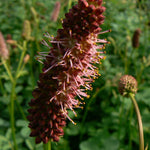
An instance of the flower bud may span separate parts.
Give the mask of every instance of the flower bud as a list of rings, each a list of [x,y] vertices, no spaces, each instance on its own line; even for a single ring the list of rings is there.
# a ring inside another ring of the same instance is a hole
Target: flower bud
[[[141,32],[141,30],[140,29],[136,29],[133,36],[132,40],[132,44],[133,48],[138,48],[139,46],[139,40]]]
[[[61,7],[60,2],[56,2],[54,8],[53,13],[52,11],[51,20],[55,22],[56,22],[59,15],[60,9],[60,5]]]
[[[28,53],[24,58],[24,62],[25,64],[29,61],[30,57],[30,55]]]
[[[129,95],[129,93],[135,94],[137,91],[137,82],[135,78],[133,76],[129,75],[125,75],[121,77],[119,83],[118,89],[120,94],[124,96],[124,97],[128,97]]]
[[[38,20],[39,16],[34,7],[31,7],[30,9],[36,23],[38,22]]]
[[[5,40],[2,33],[0,31],[0,56],[5,59],[8,59],[9,53],[9,52],[7,48],[7,44],[6,46]]]
[[[30,21],[26,20],[24,21],[23,30],[22,36],[25,40],[29,41],[31,38],[31,28]]]

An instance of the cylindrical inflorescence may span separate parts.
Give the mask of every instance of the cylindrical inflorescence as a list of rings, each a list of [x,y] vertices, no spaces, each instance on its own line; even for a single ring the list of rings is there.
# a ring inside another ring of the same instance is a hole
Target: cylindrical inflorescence
[[[32,136],[36,136],[38,142],[42,141],[46,143],[48,139],[53,139],[55,142],[55,136],[60,137],[55,128],[61,131],[60,136],[63,132],[62,127],[65,126],[65,118],[67,118],[74,123],[68,115],[67,109],[71,109],[74,113],[76,115],[74,108],[81,108],[83,103],[77,99],[82,99],[89,96],[86,92],[86,90],[92,90],[91,84],[93,81],[99,74],[98,68],[93,64],[101,62],[101,59],[104,59],[102,48],[103,50],[105,43],[109,43],[104,39],[98,39],[98,35],[105,33],[110,31],[99,32],[101,31],[100,25],[104,22],[104,16],[101,14],[105,11],[105,7],[102,6],[102,0],[79,0],[77,4],[70,9],[69,13],[66,13],[62,24],[63,28],[62,29],[58,29],[56,37],[51,37],[47,32],[44,36],[48,39],[41,42],[50,49],[49,53],[41,52],[38,58],[39,62],[44,59],[43,64],[44,64],[43,71],[40,75],[40,78],[38,82],[38,87],[33,92],[34,99],[32,99],[30,103],[31,108],[29,111],[31,119],[29,119],[30,123],[30,127],[32,131],[31,134]],[[53,127],[48,123],[52,121]],[[59,121],[57,123],[57,117]],[[34,125],[37,125],[35,129]],[[97,44],[98,43],[104,43],[102,44]],[[34,132],[37,134],[32,134]],[[57,127],[54,125],[57,124]]]

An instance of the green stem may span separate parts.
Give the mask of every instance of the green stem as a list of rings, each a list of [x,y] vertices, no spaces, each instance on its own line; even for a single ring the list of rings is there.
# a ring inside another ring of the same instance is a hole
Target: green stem
[[[47,144],[43,144],[43,149],[46,150],[51,150],[51,140],[49,140]]]
[[[144,141],[143,130],[142,121],[139,109],[138,105],[133,94],[131,92],[129,95],[131,99],[135,109],[137,117],[138,122],[139,136],[139,146],[140,144],[139,149],[140,150],[144,150]]]
[[[0,77],[0,89],[3,96],[5,93],[5,91]]]
[[[14,149],[17,150],[18,150],[17,143],[16,144],[15,130],[15,126],[14,111],[14,105],[15,91],[16,82],[13,82],[12,87],[12,89],[10,97],[10,119],[11,123],[12,137],[14,144]]]
[[[68,10],[71,8],[72,0],[69,0],[68,3]]]
[[[15,127],[14,123],[15,125],[14,121],[15,123],[14,114],[14,105],[15,91],[16,82],[15,81],[7,64],[6,62],[7,61],[2,59],[2,62],[5,68],[12,83],[12,88],[10,98],[10,119],[11,127],[12,137],[14,145],[14,149],[17,150],[18,150],[17,143],[16,142],[15,131]]]
[[[22,65],[23,59],[26,52],[26,43],[27,45],[26,41],[24,41],[23,46],[22,48],[19,44],[18,46],[22,51],[23,49],[21,56],[17,69],[15,76],[16,77],[13,77],[11,72],[6,62],[6,60],[2,59],[2,62],[5,68],[12,83],[12,88],[10,98],[10,121],[11,125],[12,137],[14,145],[14,150],[18,150],[17,143],[16,144],[15,129],[15,123],[14,110],[14,106],[15,94],[15,90],[17,79],[19,76],[19,72]]]
[[[10,99],[10,114],[11,124],[12,136],[14,144],[14,146],[15,150],[18,150],[17,143],[16,144],[15,129],[15,125],[14,110],[14,104],[15,94],[15,90],[17,79],[19,76],[18,76],[20,69],[22,65],[23,60],[26,50],[26,44],[27,44],[25,40],[23,44],[23,49],[19,63],[17,69],[15,76],[15,78],[12,77],[13,80],[12,85],[12,89]]]
[[[23,51],[21,55],[21,56],[17,69],[15,78],[17,79],[19,76],[18,77],[20,69],[22,65],[23,60],[27,49],[26,47],[27,43],[28,42],[24,41],[23,46]]]
[[[6,70],[11,81],[13,84],[14,80],[13,77],[9,68],[6,62],[7,61],[2,58],[2,62]]]

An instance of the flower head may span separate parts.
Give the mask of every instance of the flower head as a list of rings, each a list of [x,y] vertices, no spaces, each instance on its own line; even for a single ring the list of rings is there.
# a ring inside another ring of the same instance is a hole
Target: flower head
[[[98,35],[109,31],[100,32],[101,30],[100,26],[104,20],[104,16],[101,14],[105,11],[105,7],[102,6],[102,0],[79,0],[77,4],[70,9],[69,13],[65,14],[66,18],[64,19],[62,24],[63,28],[57,31],[57,36],[53,37],[46,33],[47,40],[43,40],[42,43],[47,46],[51,50],[47,53],[41,52],[38,58],[39,61],[44,60],[43,63],[44,64],[43,71],[40,75],[40,79],[38,83],[38,89],[34,90],[35,94],[34,98],[29,105],[33,108],[30,109],[38,114],[38,122],[44,117],[39,115],[44,114],[45,118],[43,122],[52,120],[53,124],[55,124],[55,120],[53,120],[47,111],[54,111],[56,117],[62,116],[64,123],[66,117],[74,123],[72,119],[68,116],[67,109],[71,109],[74,113],[76,115],[74,108],[81,108],[83,103],[79,99],[83,100],[84,97],[90,97],[85,91],[92,89],[91,84],[97,76],[99,76],[98,68],[92,64],[96,63],[100,63],[104,56],[100,54],[105,53],[101,50],[105,47],[105,43],[109,43],[104,39],[98,39]],[[32,117],[30,124],[37,121],[35,117]],[[55,141],[52,136],[48,136],[51,138]],[[104,43],[98,45],[95,43]],[[31,116],[35,116],[34,112]],[[45,107],[41,110],[40,107]],[[41,131],[44,132],[45,128]],[[56,109],[53,110],[54,106]],[[35,128],[31,128],[32,130]],[[34,105],[31,104],[34,103]]]
[[[132,38],[132,44],[133,48],[138,48],[139,46],[139,41],[141,33],[141,28],[140,30],[139,28],[135,30]]]
[[[9,52],[4,38],[2,33],[0,31],[0,57],[2,57],[4,59],[8,59],[9,55]]]
[[[125,75],[121,77],[120,80],[118,89],[119,89],[120,94],[124,96],[124,97],[128,97],[129,95],[129,93],[135,94],[137,91],[137,82],[135,78],[130,75]]]

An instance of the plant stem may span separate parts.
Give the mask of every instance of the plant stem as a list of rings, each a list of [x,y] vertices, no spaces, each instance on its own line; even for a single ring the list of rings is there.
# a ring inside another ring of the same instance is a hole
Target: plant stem
[[[0,77],[0,89],[3,96],[5,93],[5,91]]]
[[[69,0],[68,3],[68,12],[71,7],[72,1],[72,0]]]
[[[47,144],[43,144],[43,149],[46,150],[51,150],[51,140],[49,140]]]
[[[11,124],[12,136],[14,144],[14,149],[17,150],[18,150],[17,143],[16,142],[15,131],[15,127],[14,123],[15,125],[14,112],[14,105],[15,91],[16,82],[13,82],[12,85],[12,89],[10,97],[10,118]]]
[[[7,61],[2,58],[2,62],[6,70],[11,81],[13,84],[14,80],[13,77],[9,68],[6,62]]]
[[[15,123],[14,114],[14,105],[15,91],[16,82],[13,77],[9,68],[6,62],[7,61],[2,59],[2,62],[7,72],[12,84],[12,88],[10,98],[10,119],[11,127],[12,137],[14,145],[14,149],[17,150],[18,150],[17,144],[16,141],[15,132],[15,128],[14,121]]]
[[[23,60],[27,49],[26,47],[27,43],[25,40],[23,44],[23,49],[19,63],[17,69],[15,77],[15,80],[18,80],[16,79],[20,76],[18,76],[20,69],[22,65]]]
[[[136,113],[138,122],[139,136],[139,143],[140,147],[139,145],[139,150],[144,150],[144,141],[143,130],[142,121],[139,109],[138,105],[133,94],[131,92],[129,95],[133,103]]]

